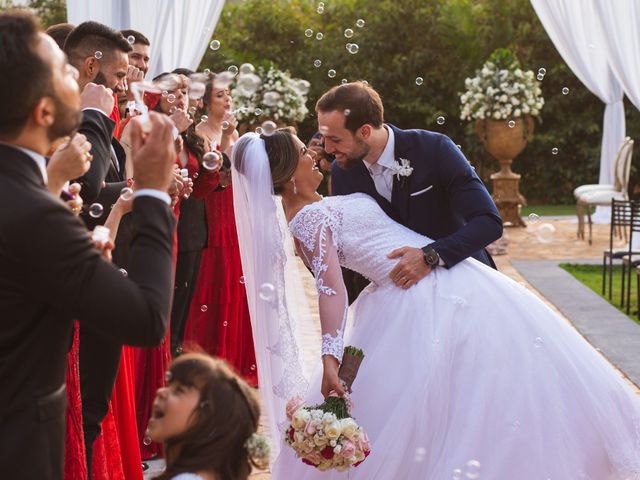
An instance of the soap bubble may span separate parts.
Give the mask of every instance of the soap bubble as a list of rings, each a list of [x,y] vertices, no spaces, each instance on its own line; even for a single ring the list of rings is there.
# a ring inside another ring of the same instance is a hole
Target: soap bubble
[[[168,94],[166,98],[167,102],[170,103],[174,103],[176,99],[176,96],[173,94]]]
[[[347,48],[347,51],[348,49],[349,53],[354,54],[358,53],[359,49],[359,46],[356,44],[351,43]]]
[[[209,47],[210,49],[214,51],[218,50],[221,46],[221,44],[219,40],[214,40],[210,42]]]
[[[236,65],[232,65],[228,67],[228,71],[234,76],[238,74],[239,70],[237,66]]]
[[[348,28],[344,30],[344,35],[346,38],[350,38],[353,37],[354,31],[350,28]]]
[[[103,53],[101,51],[97,51],[94,53],[94,57],[97,59],[101,59],[103,57]]]
[[[306,37],[307,37],[311,38],[309,37],[313,36],[313,30],[311,29],[306,29],[304,33]]]
[[[202,160],[202,165],[204,169],[211,170],[215,170],[219,168],[222,164],[222,157],[220,153],[216,151],[212,151],[204,154]]]
[[[313,65],[314,63],[314,67],[318,68],[322,65],[322,61],[320,59],[316,59],[315,61],[314,59]]]
[[[133,35],[129,35],[127,38],[128,43],[132,45],[133,44],[135,43],[135,37]]]
[[[134,193],[132,189],[128,187],[123,187],[120,193],[120,197],[125,201],[129,200],[133,197]]]
[[[269,136],[273,135],[277,128],[277,125],[272,121],[268,120],[263,123],[262,126],[263,133],[265,136]]]
[[[415,80],[416,85],[420,86],[423,85],[424,81],[423,77],[418,76]]]
[[[268,91],[270,92],[265,92],[263,96],[262,101],[263,104],[271,107],[275,107],[281,99],[281,94],[277,92],[273,91]]]
[[[556,229],[552,224],[548,223],[544,223],[539,226],[536,231],[536,238],[542,243],[552,243],[553,239]]]
[[[552,155],[557,155],[559,153],[559,149],[557,147],[553,147],[551,151]]]
[[[201,304],[201,308],[200,308],[202,312],[206,312],[208,310],[208,306],[203,304],[202,306]]]
[[[445,117],[443,116],[438,116],[436,120],[436,123],[439,125],[443,125],[445,122]]]
[[[365,21],[362,19],[358,19],[356,22],[356,26],[359,28],[363,28],[365,25]]]
[[[255,67],[250,63],[245,63],[241,65],[240,70],[240,74],[244,75],[253,74],[255,71]]]
[[[542,76],[546,75],[546,71],[547,72],[545,68],[541,68],[538,70],[538,74],[540,75],[544,75]]]
[[[467,462],[465,470],[465,478],[472,480],[480,478],[480,468],[481,466],[479,460],[471,460]]]
[[[336,71],[334,69],[330,69],[328,72],[328,77],[333,78],[336,76]]]
[[[316,35],[316,39],[318,40],[322,40],[324,36],[322,32],[318,32]]]
[[[104,212],[104,208],[102,204],[98,203],[94,203],[90,205],[89,210],[89,215],[93,218],[98,218],[102,216]]]
[[[528,220],[530,225],[532,225],[539,221],[540,218],[538,214],[534,213],[530,213],[528,216]]]
[[[275,290],[276,292],[275,286],[269,283],[265,283],[261,285],[259,292],[259,298],[262,300],[270,302],[270,301],[274,300],[275,296]]]
[[[538,81],[542,81],[544,79],[544,75],[542,74],[537,74],[536,78],[537,78]]]
[[[562,90],[562,94],[564,95],[568,95],[570,90],[569,89],[568,87],[563,87]]]

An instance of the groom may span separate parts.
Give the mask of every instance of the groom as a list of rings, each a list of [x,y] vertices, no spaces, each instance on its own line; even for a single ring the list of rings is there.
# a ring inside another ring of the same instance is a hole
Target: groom
[[[401,247],[389,253],[389,258],[400,259],[389,275],[396,285],[406,289],[415,284],[436,268],[450,268],[470,256],[495,269],[495,265],[485,247],[502,236],[502,222],[496,207],[484,185],[457,146],[445,135],[423,130],[402,130],[383,122],[383,104],[377,92],[367,85],[358,82],[336,86],[324,94],[316,104],[320,132],[324,137],[326,152],[336,157],[332,170],[332,195],[344,195],[356,192],[368,193],[391,218],[416,232],[431,238],[434,242],[421,248]],[[355,298],[366,284],[355,279],[345,278],[351,301]]]

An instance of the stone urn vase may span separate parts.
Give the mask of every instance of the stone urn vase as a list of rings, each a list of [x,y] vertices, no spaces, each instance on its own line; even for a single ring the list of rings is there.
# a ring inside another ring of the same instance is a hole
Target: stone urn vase
[[[522,152],[533,133],[534,127],[533,119],[529,116],[506,120],[487,120],[477,119],[476,124],[476,132],[487,152],[499,161],[501,167],[500,171],[492,174],[493,192],[492,196],[501,216],[505,226],[525,226],[520,216],[520,206],[526,205],[526,200],[519,190],[520,175],[515,173],[511,170],[511,165],[515,157]]]

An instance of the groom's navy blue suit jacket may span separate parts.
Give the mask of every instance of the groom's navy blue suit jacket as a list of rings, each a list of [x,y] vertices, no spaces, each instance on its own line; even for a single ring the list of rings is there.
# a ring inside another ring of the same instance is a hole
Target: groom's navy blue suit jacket
[[[486,188],[460,150],[446,135],[423,130],[402,130],[387,124],[394,132],[396,161],[403,159],[409,160],[413,173],[407,177],[394,177],[391,203],[376,191],[373,180],[363,162],[359,162],[348,170],[341,169],[335,161],[332,170],[332,195],[340,195],[361,192],[371,195],[389,216],[409,228],[434,240],[432,247],[436,250],[448,268],[471,256],[495,269],[495,264],[484,247],[501,237],[503,228],[501,218],[493,201]]]

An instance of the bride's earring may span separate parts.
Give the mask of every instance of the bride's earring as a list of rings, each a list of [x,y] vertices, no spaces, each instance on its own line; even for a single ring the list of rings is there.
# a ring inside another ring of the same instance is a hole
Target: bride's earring
[[[297,189],[295,181],[295,178],[292,178],[291,180],[293,183],[293,193],[296,194],[297,194]]]

